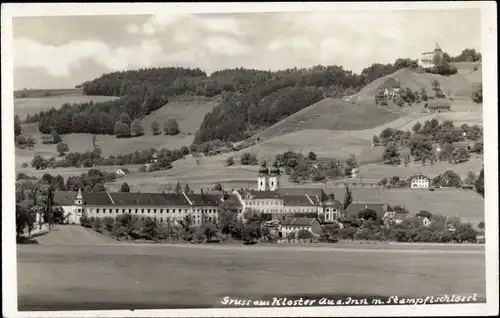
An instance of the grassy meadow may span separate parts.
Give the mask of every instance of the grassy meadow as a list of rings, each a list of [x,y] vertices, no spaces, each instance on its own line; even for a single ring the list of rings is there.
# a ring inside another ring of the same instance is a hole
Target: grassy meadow
[[[77,88],[67,88],[65,89],[32,89],[16,90],[14,93],[14,98],[43,98],[61,96],[75,96],[82,95],[82,90]]]
[[[51,96],[39,96],[27,98],[14,98],[14,113],[22,120],[26,119],[26,115],[38,113],[41,111],[48,110],[54,107],[54,108],[58,109],[64,104],[82,103],[91,101],[96,102],[102,102],[116,99],[116,97],[108,96],[88,96],[80,94],[57,95]]]
[[[188,307],[212,307],[220,296],[247,297],[306,295],[408,296],[438,295],[456,293],[477,293],[480,297],[485,295],[485,252],[476,250],[446,251],[417,251],[339,250],[324,248],[271,248],[236,246],[232,247],[151,245],[112,244],[97,246],[18,246],[17,261],[19,310],[133,309]]]

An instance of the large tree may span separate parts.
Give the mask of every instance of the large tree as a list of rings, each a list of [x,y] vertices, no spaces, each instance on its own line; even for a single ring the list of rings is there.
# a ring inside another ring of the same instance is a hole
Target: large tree
[[[137,137],[137,136],[141,136],[144,135],[144,130],[142,126],[141,121],[138,119],[136,119],[132,121],[130,129],[133,135]]]
[[[130,127],[126,123],[119,121],[115,123],[114,130],[115,135],[117,138],[121,138],[130,137]]]
[[[176,119],[170,119],[165,123],[164,128],[164,133],[167,135],[176,135],[180,133],[179,125]]]
[[[345,211],[352,202],[353,202],[353,198],[351,190],[347,184],[345,186],[345,192],[343,206]]]
[[[58,143],[56,147],[58,152],[60,156],[64,156],[69,150],[68,144],[61,142],[59,143]]]

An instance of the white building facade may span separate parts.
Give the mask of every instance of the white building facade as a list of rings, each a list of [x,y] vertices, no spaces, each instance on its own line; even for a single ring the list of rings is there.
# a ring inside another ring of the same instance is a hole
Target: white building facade
[[[410,185],[411,188],[416,189],[422,188],[426,189],[430,187],[431,179],[421,174],[420,175],[414,176],[411,178]]]

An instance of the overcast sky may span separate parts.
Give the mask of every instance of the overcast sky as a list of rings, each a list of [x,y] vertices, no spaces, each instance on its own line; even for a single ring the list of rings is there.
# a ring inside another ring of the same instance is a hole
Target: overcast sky
[[[199,67],[209,73],[218,69],[240,67],[264,69],[277,69],[336,64],[357,72],[375,62],[388,63],[399,57],[417,58],[421,52],[432,50],[437,42],[448,53],[455,55],[465,48],[481,49],[480,10],[469,10],[396,11],[388,12],[256,13],[179,15],[101,16],[34,17],[13,18],[14,88],[68,88],[99,76],[105,72],[152,66],[176,66]]]

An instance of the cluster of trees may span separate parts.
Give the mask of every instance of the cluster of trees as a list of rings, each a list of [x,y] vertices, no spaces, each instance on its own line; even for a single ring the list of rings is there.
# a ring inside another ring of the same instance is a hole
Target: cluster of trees
[[[31,166],[38,170],[43,170],[48,168],[67,167],[88,167],[117,165],[144,164],[153,162],[150,167],[154,170],[159,170],[170,169],[172,162],[183,158],[190,153],[189,147],[185,146],[175,150],[163,149],[157,150],[153,148],[140,151],[137,150],[131,153],[116,156],[112,155],[106,158],[101,157],[101,151],[99,147],[94,148],[94,150],[82,153],[76,152],[65,153],[70,150],[65,143],[61,143],[57,145],[57,149],[60,154],[65,154],[64,158],[57,160],[54,156],[48,159],[36,154],[31,162]]]
[[[352,156],[343,162],[337,159],[323,160],[318,160],[316,154],[312,151],[305,155],[300,152],[295,152],[290,150],[284,153],[276,155],[275,160],[278,164],[279,167],[284,167],[286,173],[293,182],[299,183],[307,180],[311,180],[314,182],[323,182],[329,179],[335,180],[347,176],[351,176],[353,169],[357,168],[358,166],[355,156]]]
[[[468,48],[463,50],[460,54],[454,57],[449,56],[447,53],[443,53],[443,60],[449,62],[477,62],[482,60],[482,56],[480,52],[478,52],[474,49],[473,49]]]
[[[438,175],[431,180],[431,185],[435,187],[447,187],[460,188],[466,185],[474,186],[477,192],[483,196],[484,196],[484,167],[477,177],[474,172],[470,171],[464,179],[462,180],[459,174],[452,170],[447,170],[443,173]],[[394,188],[405,188],[410,186],[411,181],[411,177],[404,179],[398,176],[394,176],[390,178],[385,178],[381,179],[380,183],[383,187]]]
[[[186,216],[181,219],[174,220],[170,218],[166,218],[165,222],[159,222],[154,218],[136,216],[128,214],[120,215],[115,218],[110,217],[106,218],[93,218],[81,217],[81,226],[92,228],[100,232],[108,231],[111,235],[117,239],[129,239],[136,240],[141,239],[159,241],[163,240],[172,241],[205,242],[216,242],[225,239],[231,239],[240,240],[246,244],[255,244],[261,239],[277,239],[272,237],[267,229],[263,224],[267,219],[263,214],[250,211],[246,212],[244,220],[238,217],[238,212],[231,203],[223,202],[220,207],[218,223],[214,220],[210,221],[204,217],[203,218],[200,226],[196,226],[190,216]]]
[[[472,96],[471,95],[472,100],[476,103],[482,103],[483,101],[483,97],[482,82],[477,89],[473,91]]]
[[[53,175],[46,173],[38,180],[35,183],[28,179],[19,185],[18,184],[19,190],[17,195],[23,196],[25,192],[45,186],[49,186],[56,191],[77,191],[78,189],[89,192],[100,192],[107,191],[103,184],[117,180],[117,175],[113,172],[108,172],[95,169],[89,169],[88,171],[77,176],[71,176],[66,179],[60,175]],[[22,177],[19,174],[18,177]]]
[[[132,120],[128,114],[123,114],[119,116],[119,121],[116,122],[114,128],[114,133],[117,138],[123,138],[138,137],[144,135],[144,129],[140,120],[138,119]],[[165,135],[176,135],[180,133],[179,125],[176,119],[170,119],[164,123],[163,131]],[[151,122],[151,130],[154,135],[158,135],[161,133],[160,124],[156,121]]]
[[[402,222],[398,224],[391,220],[383,220],[378,216],[376,212],[370,209],[364,209],[356,215],[350,216],[342,221],[344,225],[343,230],[333,224],[329,237],[333,237],[337,236],[340,239],[363,240],[408,242],[445,243],[451,242],[462,243],[475,243],[477,232],[470,223],[462,223],[459,218],[450,217],[446,217],[439,215],[433,215],[427,211],[421,211],[414,216],[408,216]],[[424,226],[422,220],[426,216],[431,222],[429,226]],[[405,213],[410,213],[406,209]]]
[[[240,160],[240,164],[243,165],[256,165],[258,164],[258,160],[256,155],[246,152],[241,156]],[[231,161],[228,157],[228,161],[227,164],[230,165]],[[234,161],[233,159],[233,163],[234,165]]]
[[[424,88],[420,88],[418,91],[414,92],[408,87],[404,88],[405,87],[395,87],[400,90],[392,96],[392,102],[402,108],[406,102],[410,107],[413,103],[417,102],[428,101],[428,96]],[[386,106],[389,100],[389,96],[385,96],[385,90],[381,90],[376,93],[375,97],[375,101],[377,105],[381,105]]]
[[[386,147],[382,156],[383,163],[397,165],[401,163],[400,150],[403,148],[408,147],[414,160],[425,164],[428,160],[432,165],[437,161],[448,161],[454,163],[460,163],[468,160],[471,152],[481,154],[483,151],[483,144],[482,140],[483,130],[480,126],[476,125],[472,126],[465,124],[459,127],[455,127],[452,121],[446,120],[441,123],[436,119],[426,121],[423,125],[419,122],[414,125],[412,129],[413,132],[390,128],[384,129],[379,135],[375,135],[372,140],[372,144],[381,144]],[[463,145],[455,145],[456,142],[469,141],[474,143],[471,148]],[[441,149],[439,153],[435,152],[432,144],[439,144]],[[406,165],[411,161],[411,158],[405,156],[404,160]]]
[[[184,218],[175,222],[168,217],[165,222],[158,222],[155,218],[147,217],[141,217],[127,214],[116,216],[117,217],[93,218],[95,217],[88,218],[84,216],[80,219],[81,225],[85,227],[91,228],[101,233],[105,231],[109,232],[112,236],[118,240],[151,240],[155,241],[166,240],[181,241],[179,240],[190,241],[205,241],[210,242],[214,239],[218,239],[218,231],[217,227],[214,223],[204,222],[202,226],[193,226],[193,221],[189,215]]]
[[[48,134],[53,130],[59,134],[80,133],[105,134],[114,135],[116,130],[120,133],[120,137],[129,135],[127,129],[131,130],[133,134],[139,134],[143,131],[139,121],[131,125],[133,120],[139,120],[153,111],[159,109],[168,102],[166,95],[156,88],[146,83],[142,83],[144,84],[132,87],[127,94],[118,99],[102,102],[94,103],[93,101],[76,104],[65,104],[59,109],[52,108],[45,111],[41,111],[37,116],[31,115],[30,121],[38,120],[38,128],[41,133]],[[125,127],[128,123],[129,127]]]
[[[36,225],[36,219],[37,213],[40,217],[38,221],[40,226],[48,223],[50,229],[53,224],[63,224],[65,221],[64,210],[53,202],[53,193],[55,189],[49,186],[44,186],[40,183],[28,185],[24,184],[16,184],[16,236],[17,242],[21,243],[26,241],[26,237],[23,236],[27,230],[29,236]]]

